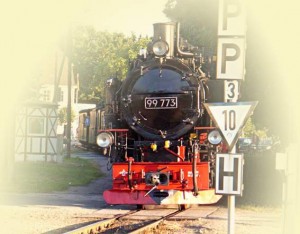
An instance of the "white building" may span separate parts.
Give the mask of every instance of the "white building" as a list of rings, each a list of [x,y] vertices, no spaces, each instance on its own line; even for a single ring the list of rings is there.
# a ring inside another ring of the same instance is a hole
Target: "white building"
[[[68,66],[68,58],[61,52],[56,52],[56,54],[53,53],[41,67],[39,76],[40,80],[39,100],[43,102],[56,103],[58,104],[58,109],[60,109],[68,106],[68,77],[69,73]],[[76,139],[77,134],[78,120],[78,115],[80,110],[84,108],[90,108],[95,107],[95,104],[78,104],[79,81],[79,77],[72,64],[71,69],[71,107],[75,114],[75,118],[72,123],[71,136],[72,140]],[[64,134],[64,125],[57,124],[57,134]]]
[[[16,116],[15,147],[15,160],[18,161],[45,161],[45,162],[58,160],[57,139],[56,131],[57,123],[57,105],[53,103],[39,102],[26,102],[17,107],[18,111]]]
[[[68,58],[61,52],[57,52],[56,55],[50,56],[44,64],[42,65],[39,76],[40,80],[40,95],[39,100],[41,101],[55,103],[59,104],[59,108],[66,107],[68,103],[68,77],[69,73],[68,68]],[[73,66],[71,66],[71,103],[74,104],[78,103],[78,99],[79,83],[78,75],[75,70]]]

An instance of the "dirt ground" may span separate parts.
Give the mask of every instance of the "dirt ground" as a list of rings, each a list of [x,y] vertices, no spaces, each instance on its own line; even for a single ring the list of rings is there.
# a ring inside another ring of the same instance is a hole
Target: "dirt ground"
[[[110,173],[106,168],[106,159],[94,153],[87,152],[79,154],[78,156],[94,160],[98,162],[103,172],[106,172],[107,177],[94,181],[87,186],[77,187],[71,187],[68,191],[43,194],[0,194],[0,233],[21,233],[25,234],[44,233],[62,233],[73,228],[78,227],[78,224],[91,222],[97,220],[92,214],[98,211],[102,208],[107,208],[102,196],[102,191],[110,187],[111,182],[110,177]],[[256,234],[281,233],[282,216],[280,208],[250,207],[237,207],[235,214],[235,233]],[[148,233],[199,233],[220,234],[227,233],[227,210],[226,206],[216,206],[215,212],[195,220],[188,220],[166,221],[156,230]],[[123,207],[115,207],[118,209]]]
[[[78,224],[88,223],[99,219],[92,217],[92,213],[98,211],[95,209],[90,209],[78,207],[58,206],[1,206],[0,211],[1,225],[0,229],[1,233],[21,233],[25,234],[42,233],[62,233],[80,226],[76,225]],[[236,216],[235,229],[236,233],[249,234],[272,234],[281,233],[281,217],[278,209],[256,208],[259,210],[253,210],[245,208],[236,208]],[[227,209],[222,207],[207,218],[200,218],[197,220],[186,220],[166,221],[160,226],[158,230],[148,232],[152,233],[199,233],[220,234],[227,233]],[[126,226],[126,222],[122,224]]]

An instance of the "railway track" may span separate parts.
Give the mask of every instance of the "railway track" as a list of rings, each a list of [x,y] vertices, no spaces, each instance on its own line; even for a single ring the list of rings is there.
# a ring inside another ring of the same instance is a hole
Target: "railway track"
[[[106,219],[90,224],[65,233],[63,234],[86,234],[109,233],[125,233],[136,234],[145,232],[147,230],[154,229],[165,220],[166,220],[178,214],[185,210],[175,210],[174,208],[174,212],[170,213],[154,219],[146,220],[133,220],[129,217],[142,210],[134,210],[129,212],[125,214],[119,215],[113,218]],[[124,226],[124,220],[126,224]],[[126,228],[123,227],[126,225]]]
[[[163,217],[153,221],[150,223],[139,228],[136,228],[136,229],[129,232],[131,234],[135,234],[142,233],[147,230],[154,229],[161,223],[165,220],[167,220],[167,219],[172,217],[178,214],[179,213],[180,213],[184,210],[178,210],[174,212]]]

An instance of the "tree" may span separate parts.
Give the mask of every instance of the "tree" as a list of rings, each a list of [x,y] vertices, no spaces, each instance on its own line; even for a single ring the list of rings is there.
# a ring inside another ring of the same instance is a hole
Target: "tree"
[[[267,132],[268,134],[268,129],[265,128],[261,129],[257,129],[257,128],[253,122],[253,119],[250,117],[247,121],[243,129],[243,136],[246,137],[252,137],[254,135],[258,136],[260,138],[266,138],[268,137]]]
[[[253,137],[251,136],[255,133],[256,129],[256,128],[253,122],[251,116],[246,123],[243,129],[243,136],[246,137]]]
[[[60,124],[62,125],[67,123],[67,107],[62,107],[64,108],[59,109],[58,114],[58,119]],[[75,118],[75,113],[73,109],[71,111],[71,122],[73,122]]]
[[[146,38],[138,38],[133,34],[127,38],[124,34],[118,33],[100,32],[91,27],[85,27],[77,27],[73,33],[73,62],[79,72],[80,88],[80,95],[79,100],[81,101],[97,103],[103,101],[106,80],[112,77],[116,77],[120,79],[124,79],[127,73],[129,61],[133,59],[138,53],[140,48],[145,48],[150,39]]]
[[[181,26],[180,33],[193,45],[201,47],[205,47],[207,52],[213,51],[216,49],[217,37],[217,29],[218,1],[214,0],[169,0],[166,5],[164,12],[168,18],[174,21],[180,22]]]

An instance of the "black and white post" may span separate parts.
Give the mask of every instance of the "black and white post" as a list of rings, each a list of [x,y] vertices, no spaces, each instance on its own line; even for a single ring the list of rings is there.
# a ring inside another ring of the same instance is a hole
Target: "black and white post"
[[[238,85],[238,80],[244,80],[245,52],[245,37],[246,33],[245,26],[246,19],[245,14],[245,9],[242,0],[219,0],[218,40],[218,44],[217,79],[224,79],[225,84],[224,85],[225,89],[224,96],[224,102],[236,102],[239,94]],[[233,187],[231,192],[235,193],[235,189],[240,186],[236,172],[240,167],[242,157],[237,156],[235,146],[231,147],[227,156],[222,156],[218,157],[220,165],[231,167],[233,167],[233,172],[224,170],[226,169],[221,167],[219,176],[223,176],[219,182],[232,181]],[[235,211],[235,195],[228,195],[228,233],[232,234],[234,233]],[[236,113],[231,111],[224,114],[225,120],[225,124],[228,122],[227,128],[237,128],[233,124],[235,123]]]

